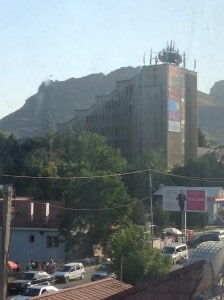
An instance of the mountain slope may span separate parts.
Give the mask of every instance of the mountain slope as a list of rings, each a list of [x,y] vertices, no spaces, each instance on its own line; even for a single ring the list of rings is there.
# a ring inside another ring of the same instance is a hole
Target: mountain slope
[[[116,87],[116,81],[122,80],[126,80],[131,78],[140,72],[140,67],[135,68],[131,67],[125,67],[114,71],[107,75],[102,74],[94,74],[80,78],[72,78],[65,81],[50,81],[47,83],[42,83],[39,88],[37,93],[26,100],[26,104],[18,110],[0,120],[0,130],[9,133],[13,133],[19,137],[29,137],[40,134],[51,129],[56,129],[57,124],[63,122],[70,120],[74,115],[75,109],[84,109],[89,107],[95,103],[95,96],[98,95],[110,92]]]
[[[216,82],[210,90],[210,94],[208,95],[198,91],[198,126],[206,135],[207,139],[215,140],[219,144],[224,145],[224,132],[223,134],[224,123],[224,80]]]
[[[68,121],[74,117],[74,111],[77,109],[84,109],[88,108],[95,103],[95,96],[104,94],[113,91],[116,86],[116,81],[126,80],[131,78],[140,72],[140,67],[135,68],[131,67],[125,67],[114,71],[105,76],[103,73],[89,75],[81,78],[73,78],[63,81],[51,81],[41,84],[36,94],[27,99],[23,107],[0,120],[0,130],[7,133],[13,133],[18,137],[30,137],[35,135],[39,135],[48,130],[57,128],[57,124]],[[209,95],[202,92],[198,91],[198,126],[206,136],[207,139],[215,140],[220,144],[224,144],[224,136],[223,132],[224,124],[224,79],[215,83],[211,89]]]

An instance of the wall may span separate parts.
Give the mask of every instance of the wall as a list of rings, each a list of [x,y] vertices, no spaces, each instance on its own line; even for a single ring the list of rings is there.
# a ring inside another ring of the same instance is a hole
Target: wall
[[[19,228],[15,228],[17,229],[12,229],[10,243],[9,260],[18,261],[22,267],[28,259],[32,260],[36,260],[41,262],[44,260],[49,260],[51,256],[57,262],[65,262],[64,244],[59,242],[59,246],[56,248],[47,248],[47,236],[53,236],[58,237],[58,230],[54,229],[49,229],[37,228],[33,229]],[[34,240],[32,243],[30,240],[30,236],[34,236]]]

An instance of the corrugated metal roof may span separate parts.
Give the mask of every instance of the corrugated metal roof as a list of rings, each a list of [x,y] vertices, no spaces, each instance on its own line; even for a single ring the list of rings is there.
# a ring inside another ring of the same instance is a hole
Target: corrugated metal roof
[[[32,298],[33,300],[37,299],[48,300],[75,300],[73,299],[80,300],[101,300],[105,299],[110,296],[126,290],[132,287],[132,285],[121,282],[113,278],[109,278],[81,285],[65,289],[55,293],[51,294],[47,294],[40,296]]]

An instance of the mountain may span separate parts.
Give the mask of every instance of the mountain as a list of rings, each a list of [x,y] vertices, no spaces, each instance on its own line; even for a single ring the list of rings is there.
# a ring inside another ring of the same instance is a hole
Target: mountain
[[[198,91],[198,126],[205,134],[207,139],[214,140],[220,145],[224,145],[224,132],[223,134],[224,123],[224,79],[215,83],[210,90],[209,95]]]
[[[95,103],[95,96],[105,94],[113,91],[116,87],[116,81],[127,80],[133,77],[141,71],[140,67],[124,67],[113,71],[106,76],[102,73],[89,75],[81,78],[73,78],[63,81],[55,81],[43,82],[40,86],[36,94],[27,99],[23,107],[0,120],[0,130],[6,133],[13,133],[18,137],[29,137],[41,134],[48,130],[57,128],[57,124],[68,121],[74,117],[75,110],[80,109],[86,109]],[[198,91],[198,126],[206,136],[207,139],[215,140],[219,144],[224,144],[224,136],[223,132],[224,124],[224,79],[215,83],[208,94]]]
[[[56,129],[58,123],[62,123],[67,121],[74,117],[74,111],[77,109],[84,109],[88,108],[95,103],[95,96],[111,92],[116,88],[116,81],[127,80],[133,77],[140,72],[141,67],[123,67],[112,72],[107,75],[102,73],[89,75],[81,78],[73,78],[63,81],[55,81],[43,82],[40,86],[36,94],[27,99],[23,107],[0,120],[0,130],[6,133],[13,133],[18,137],[29,137],[41,134],[46,131],[52,129]]]

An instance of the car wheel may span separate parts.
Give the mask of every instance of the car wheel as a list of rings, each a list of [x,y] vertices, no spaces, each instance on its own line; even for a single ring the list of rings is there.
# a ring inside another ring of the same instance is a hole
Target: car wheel
[[[84,273],[82,273],[80,277],[80,280],[84,279]]]

